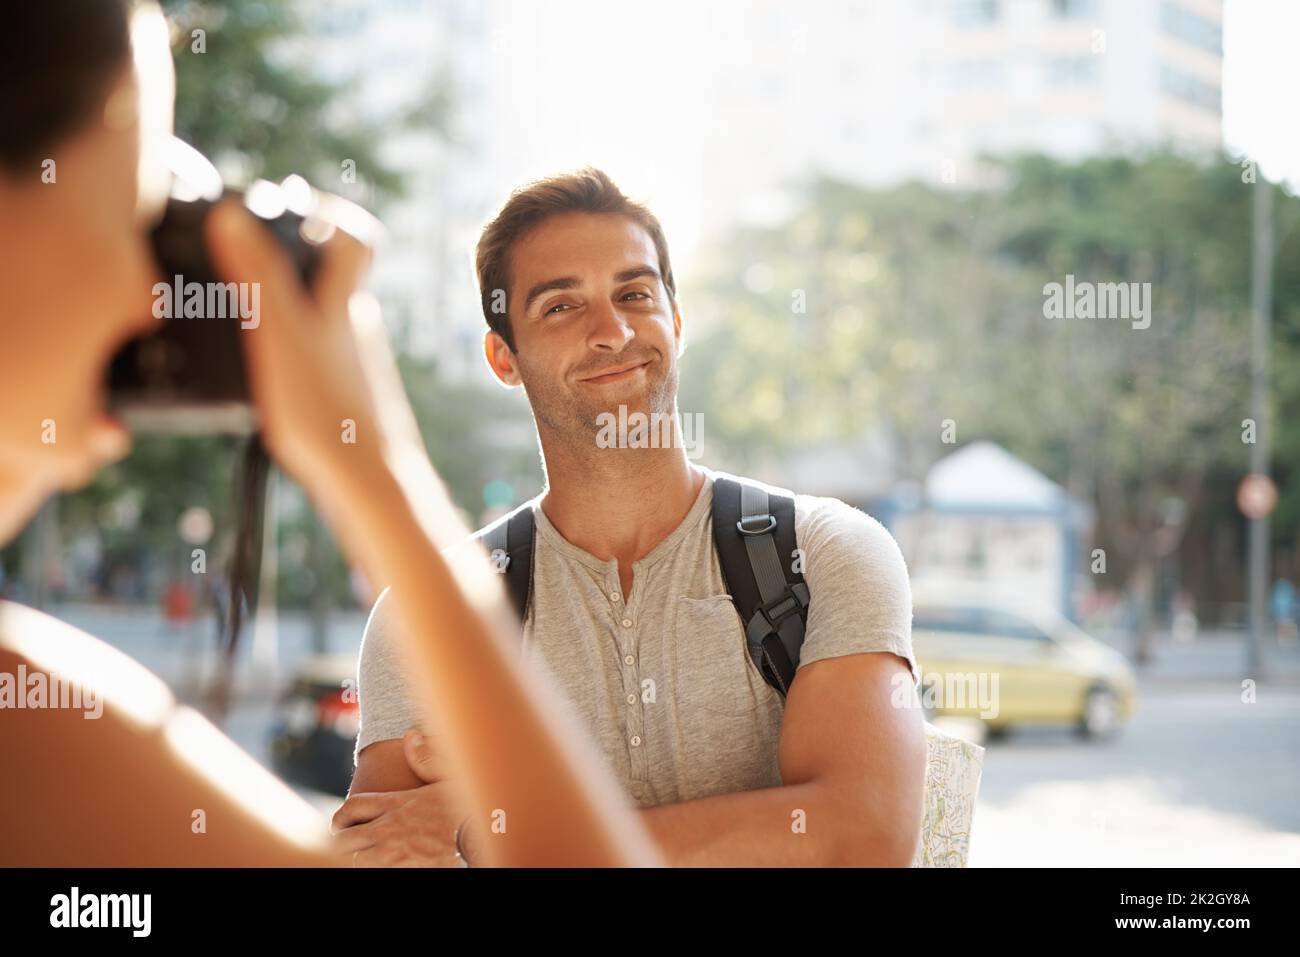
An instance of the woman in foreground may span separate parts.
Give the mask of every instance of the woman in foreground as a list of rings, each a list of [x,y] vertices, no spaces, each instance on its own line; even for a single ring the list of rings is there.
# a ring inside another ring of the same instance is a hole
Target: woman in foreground
[[[517,655],[513,620],[499,580],[484,558],[451,568],[441,553],[468,535],[424,453],[374,306],[354,293],[369,263],[369,249],[339,230],[323,246],[323,266],[311,290],[303,288],[275,241],[240,208],[229,204],[210,217],[208,240],[225,280],[261,283],[261,322],[240,333],[266,445],[281,466],[310,493],[351,559],[372,582],[388,584],[405,632],[413,683],[444,736],[485,861],[498,866],[659,864],[659,855],[581,728],[568,719],[542,677],[527,670]],[[4,295],[0,303],[0,544],[13,538],[48,495],[84,485],[99,467],[127,454],[128,434],[102,412],[104,368],[121,343],[153,326],[150,290],[157,277],[145,239],[165,200],[167,181],[157,168],[157,149],[170,133],[173,83],[165,22],[156,7],[121,0],[47,0],[9,10],[0,40],[0,258]],[[78,689],[81,707],[0,708],[0,865],[87,866],[348,864],[331,850],[324,820],[196,713],[176,704],[162,682],[116,650],[41,613],[0,601],[0,675],[40,674]],[[355,443],[341,441],[343,421],[355,422]]]

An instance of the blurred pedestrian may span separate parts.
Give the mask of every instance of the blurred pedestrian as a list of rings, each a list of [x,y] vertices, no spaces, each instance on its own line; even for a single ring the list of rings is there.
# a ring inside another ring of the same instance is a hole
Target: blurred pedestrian
[[[1279,578],[1273,584],[1271,598],[1271,603],[1278,644],[1291,644],[1297,640],[1295,586],[1286,578]]]

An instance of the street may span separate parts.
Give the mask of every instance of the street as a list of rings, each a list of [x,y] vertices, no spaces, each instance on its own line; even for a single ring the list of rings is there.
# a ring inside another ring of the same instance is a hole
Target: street
[[[1293,657],[1282,658],[1277,681],[1258,684],[1255,703],[1242,703],[1241,678],[1230,673],[1239,656],[1228,639],[1212,638],[1186,646],[1165,645],[1152,674],[1141,677],[1138,714],[1114,741],[1096,744],[1076,738],[1070,731],[1023,729],[987,745],[986,762],[972,833],[970,866],[1300,866],[1300,692],[1289,669]]]

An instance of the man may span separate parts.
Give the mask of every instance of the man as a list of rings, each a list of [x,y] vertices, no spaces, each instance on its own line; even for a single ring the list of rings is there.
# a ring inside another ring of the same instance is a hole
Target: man
[[[909,865],[919,839],[926,747],[920,710],[898,706],[900,686],[910,706],[919,677],[910,639],[911,601],[905,564],[890,534],[873,519],[835,499],[795,496],[795,527],[811,601],[798,670],[785,701],[761,677],[746,652],[743,629],[721,574],[709,521],[714,473],[688,461],[675,417],[682,324],[667,247],[660,225],[647,208],[629,201],[603,173],[590,168],[517,190],[479,238],[476,261],[485,318],[486,361],[502,384],[524,387],[534,413],[548,485],[532,503],[536,528],[532,596],[522,650],[541,664],[591,733],[670,862],[679,865]],[[357,864],[456,865],[463,813],[435,733],[406,699],[390,618],[381,596],[366,627],[359,667],[361,726],[352,792],[333,824],[369,836]],[[652,447],[613,447],[598,438],[606,413],[617,415],[668,415],[675,440]]]

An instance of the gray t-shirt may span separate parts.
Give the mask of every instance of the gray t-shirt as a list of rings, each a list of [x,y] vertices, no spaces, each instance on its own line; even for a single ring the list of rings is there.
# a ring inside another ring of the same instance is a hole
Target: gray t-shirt
[[[761,677],[747,653],[740,618],[725,587],[712,537],[711,511],[714,471],[705,469],[706,481],[682,523],[633,567],[631,596],[622,596],[616,560],[603,561],[565,540],[533,500],[536,530],[531,610],[523,632],[523,653],[549,673],[562,696],[589,730],[626,791],[640,808],[781,784],[776,756],[784,701]],[[865,652],[891,652],[908,662],[914,686],[920,681],[911,641],[911,597],[905,562],[892,536],[878,521],[834,498],[795,495],[795,526],[811,600],[799,668],[820,660]],[[402,737],[408,728],[424,723],[407,694],[389,606],[381,594],[367,624],[359,658],[360,750],[375,742]]]

